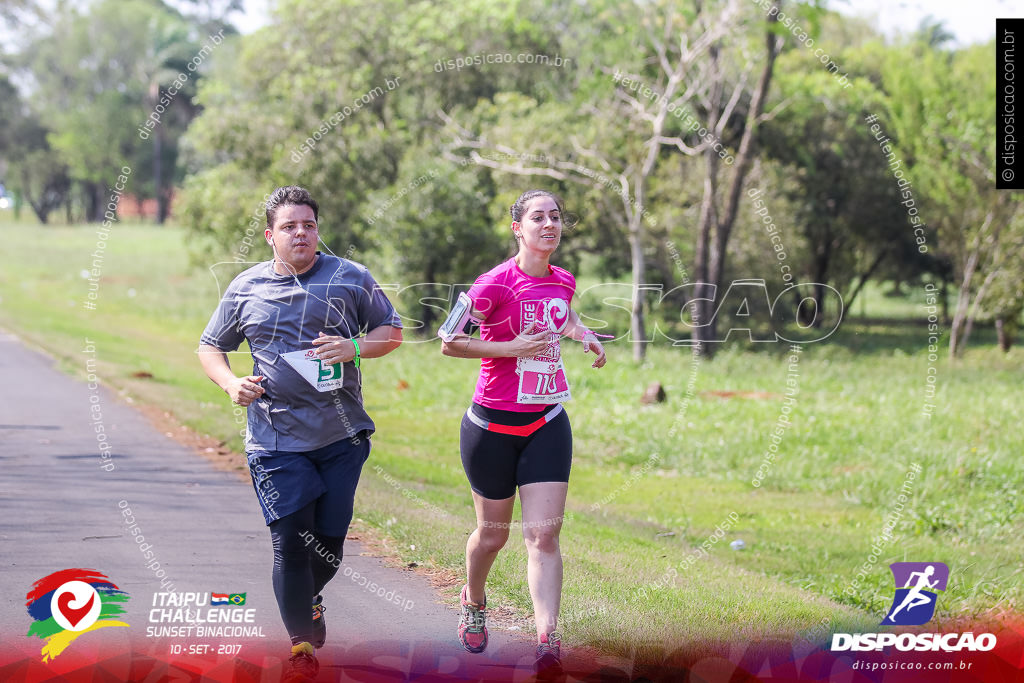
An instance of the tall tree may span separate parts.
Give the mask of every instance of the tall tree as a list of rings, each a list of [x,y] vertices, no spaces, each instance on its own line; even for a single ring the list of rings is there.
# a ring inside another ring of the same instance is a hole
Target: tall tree
[[[191,61],[203,49],[209,48],[209,43],[199,48],[191,33],[195,32],[182,20],[170,14],[163,14],[149,26],[151,40],[137,62],[137,76],[144,87],[144,105],[150,116],[160,115],[159,123],[151,129],[141,128],[139,135],[152,140],[152,192],[157,200],[157,222],[161,224],[168,218],[174,172],[178,154],[178,141],[188,124],[199,111],[193,102],[196,91],[196,84],[201,72]]]
[[[992,285],[1012,266],[1017,238],[1024,225],[1024,192],[995,189],[995,79],[992,44],[974,46],[952,53],[942,52],[918,40],[889,51],[884,62],[883,87],[889,93],[886,124],[891,129],[899,151],[911,167],[915,193],[923,201],[922,211],[936,240],[932,242],[939,254],[949,259],[958,288],[950,335],[949,353],[953,358],[961,354]],[[1002,286],[1005,292],[1018,291],[1012,284]]]
[[[798,207],[796,228],[808,246],[805,262],[793,265],[802,281],[812,282],[814,305],[808,316],[811,325],[819,327],[825,316],[826,285],[844,293],[843,306],[849,310],[867,282],[883,272],[898,272],[904,281],[919,276],[930,263],[918,253],[912,230],[908,227],[906,208],[900,204],[900,188],[890,169],[882,162],[884,154],[864,119],[884,105],[884,96],[867,77],[855,79],[852,84],[841,84],[805,50],[788,52],[780,61],[779,96],[788,104],[774,119],[765,123],[760,136],[766,155],[785,164],[793,185],[787,197]],[[775,197],[764,197],[769,207]],[[845,55],[842,62],[852,61],[852,56]],[[804,296],[793,291],[798,302]]]
[[[48,223],[50,214],[66,201],[70,186],[67,169],[47,141],[47,130],[37,122],[38,117],[32,112],[7,77],[0,77],[0,143],[0,160],[6,168],[6,176],[1,178],[20,200],[27,202],[42,224]]]
[[[602,80],[591,78],[572,104],[560,100],[505,113],[499,126],[475,130],[444,111],[440,114],[448,123],[451,153],[504,173],[539,176],[577,183],[616,196],[629,245],[633,292],[631,327],[634,360],[643,361],[648,340],[645,317],[647,231],[644,223],[650,219],[649,184],[660,163],[674,153],[704,157],[710,180],[705,182],[704,209],[698,229],[697,274],[704,295],[723,278],[725,251],[745,175],[754,154],[753,135],[761,120],[772,68],[782,40],[772,30],[774,15],[768,18],[767,54],[761,67],[742,39],[751,15],[738,0],[695,2],[683,10],[669,2],[600,5],[598,27],[602,39],[583,43],[583,49],[595,49],[600,61],[591,65]],[[719,218],[718,162],[725,158],[732,162],[736,147],[736,168]],[[735,71],[722,65],[720,55],[727,35],[736,40],[739,66]],[[710,321],[714,303],[706,303],[699,316]],[[699,335],[715,334],[713,324],[697,328]],[[758,71],[756,83],[750,87],[748,73]],[[586,57],[576,53],[580,62],[586,67]]]
[[[302,184],[318,195],[324,217],[340,229],[328,231],[339,254],[352,246],[364,254],[376,236],[362,215],[367,196],[394,186],[397,192],[412,148],[436,153],[437,105],[473,104],[506,90],[528,93],[548,91],[545,67],[482,61],[484,56],[556,52],[544,42],[557,38],[558,25],[525,21],[523,15],[543,6],[539,0],[527,0],[509,5],[478,0],[412,4],[393,0],[372,4],[351,0],[288,0],[280,4],[269,28],[241,39],[231,60],[225,60],[202,86],[197,99],[205,110],[186,135],[189,162],[195,172],[185,185],[184,210],[192,233],[237,250],[239,216],[250,216],[265,193],[276,184]],[[337,26],[344,25],[348,39],[339,40]]]
[[[726,188],[721,187],[721,160],[713,148],[705,149],[704,193],[698,227],[695,268],[697,285],[694,312],[696,342],[704,354],[711,355],[716,346],[707,342],[717,341],[717,321],[714,316],[716,306],[714,293],[721,290],[725,279],[728,244],[736,219],[744,183],[755,155],[756,134],[765,114],[764,110],[776,60],[783,46],[783,39],[776,30],[778,23],[778,12],[768,14],[764,42],[765,51],[762,65],[752,92],[746,113],[738,125],[739,142],[731,175],[724,181]],[[721,65],[721,38],[710,47],[707,83],[703,104],[708,129],[722,135],[732,115],[731,109],[743,93],[743,78],[727,101],[722,100],[728,79]],[[688,151],[680,140],[677,144],[681,151]],[[779,0],[773,7],[779,8],[783,3]]]
[[[102,0],[83,9],[60,3],[51,23],[29,41],[20,57],[21,72],[30,85],[33,105],[50,131],[49,142],[69,168],[71,176],[83,186],[87,199],[86,216],[89,221],[101,220],[107,200],[107,187],[124,166],[132,168],[131,191],[139,195],[147,185],[157,197],[165,190],[164,178],[154,187],[147,166],[150,159],[166,160],[169,143],[156,156],[137,131],[151,113],[153,88],[167,82],[171,66],[183,69],[195,51],[195,33],[182,25],[180,18],[161,4],[143,0]],[[179,107],[188,102],[188,91],[175,98]],[[164,121],[160,125],[185,127],[183,122]],[[163,130],[165,144],[172,134]]]
[[[457,167],[436,159],[425,150],[416,147],[403,162],[401,172],[393,185],[370,194],[360,211],[361,219],[370,225],[378,262],[373,269],[381,272],[386,282],[401,282],[404,286],[396,300],[401,302],[404,315],[419,317],[406,323],[406,329],[432,336],[437,328],[437,317],[443,316],[455,292],[447,285],[472,282],[478,274],[491,268],[501,257],[510,233],[504,224],[497,230],[490,214],[490,206],[480,198],[491,192],[489,173],[473,167]],[[363,260],[364,256],[355,255],[356,260]]]

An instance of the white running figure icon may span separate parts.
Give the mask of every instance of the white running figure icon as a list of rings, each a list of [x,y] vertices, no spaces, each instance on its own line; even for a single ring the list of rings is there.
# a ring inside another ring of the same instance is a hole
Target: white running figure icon
[[[897,608],[892,611],[888,618],[892,623],[897,613],[905,607],[910,610],[918,606],[926,604],[930,601],[928,597],[921,594],[922,589],[927,588],[934,588],[938,583],[938,579],[933,583],[928,580],[934,574],[935,570],[934,565],[928,565],[923,572],[912,572],[908,578],[908,584],[913,582],[915,577],[918,577],[916,585],[912,586],[902,602]]]

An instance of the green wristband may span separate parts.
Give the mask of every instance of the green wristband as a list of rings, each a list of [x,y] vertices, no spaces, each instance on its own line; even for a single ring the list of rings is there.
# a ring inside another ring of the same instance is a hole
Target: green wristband
[[[359,344],[354,338],[350,340],[353,344],[355,349],[355,355],[353,359],[354,364],[356,368],[360,368],[360,356],[361,354]]]

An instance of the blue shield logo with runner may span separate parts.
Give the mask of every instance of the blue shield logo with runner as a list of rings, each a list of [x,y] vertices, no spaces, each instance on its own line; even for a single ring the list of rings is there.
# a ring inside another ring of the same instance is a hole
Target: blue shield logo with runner
[[[892,605],[881,625],[921,625],[931,620],[934,614],[938,591],[945,591],[949,575],[949,569],[943,562],[900,562],[889,565],[894,578],[896,590]]]

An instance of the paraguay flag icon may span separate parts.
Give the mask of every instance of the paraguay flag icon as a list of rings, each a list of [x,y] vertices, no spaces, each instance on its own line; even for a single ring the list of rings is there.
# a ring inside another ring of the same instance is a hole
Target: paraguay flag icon
[[[891,608],[881,623],[883,625],[921,625],[931,620],[934,614],[938,591],[945,591],[948,582],[949,572],[947,565],[939,562],[898,562],[890,565],[896,588],[895,594]]]

